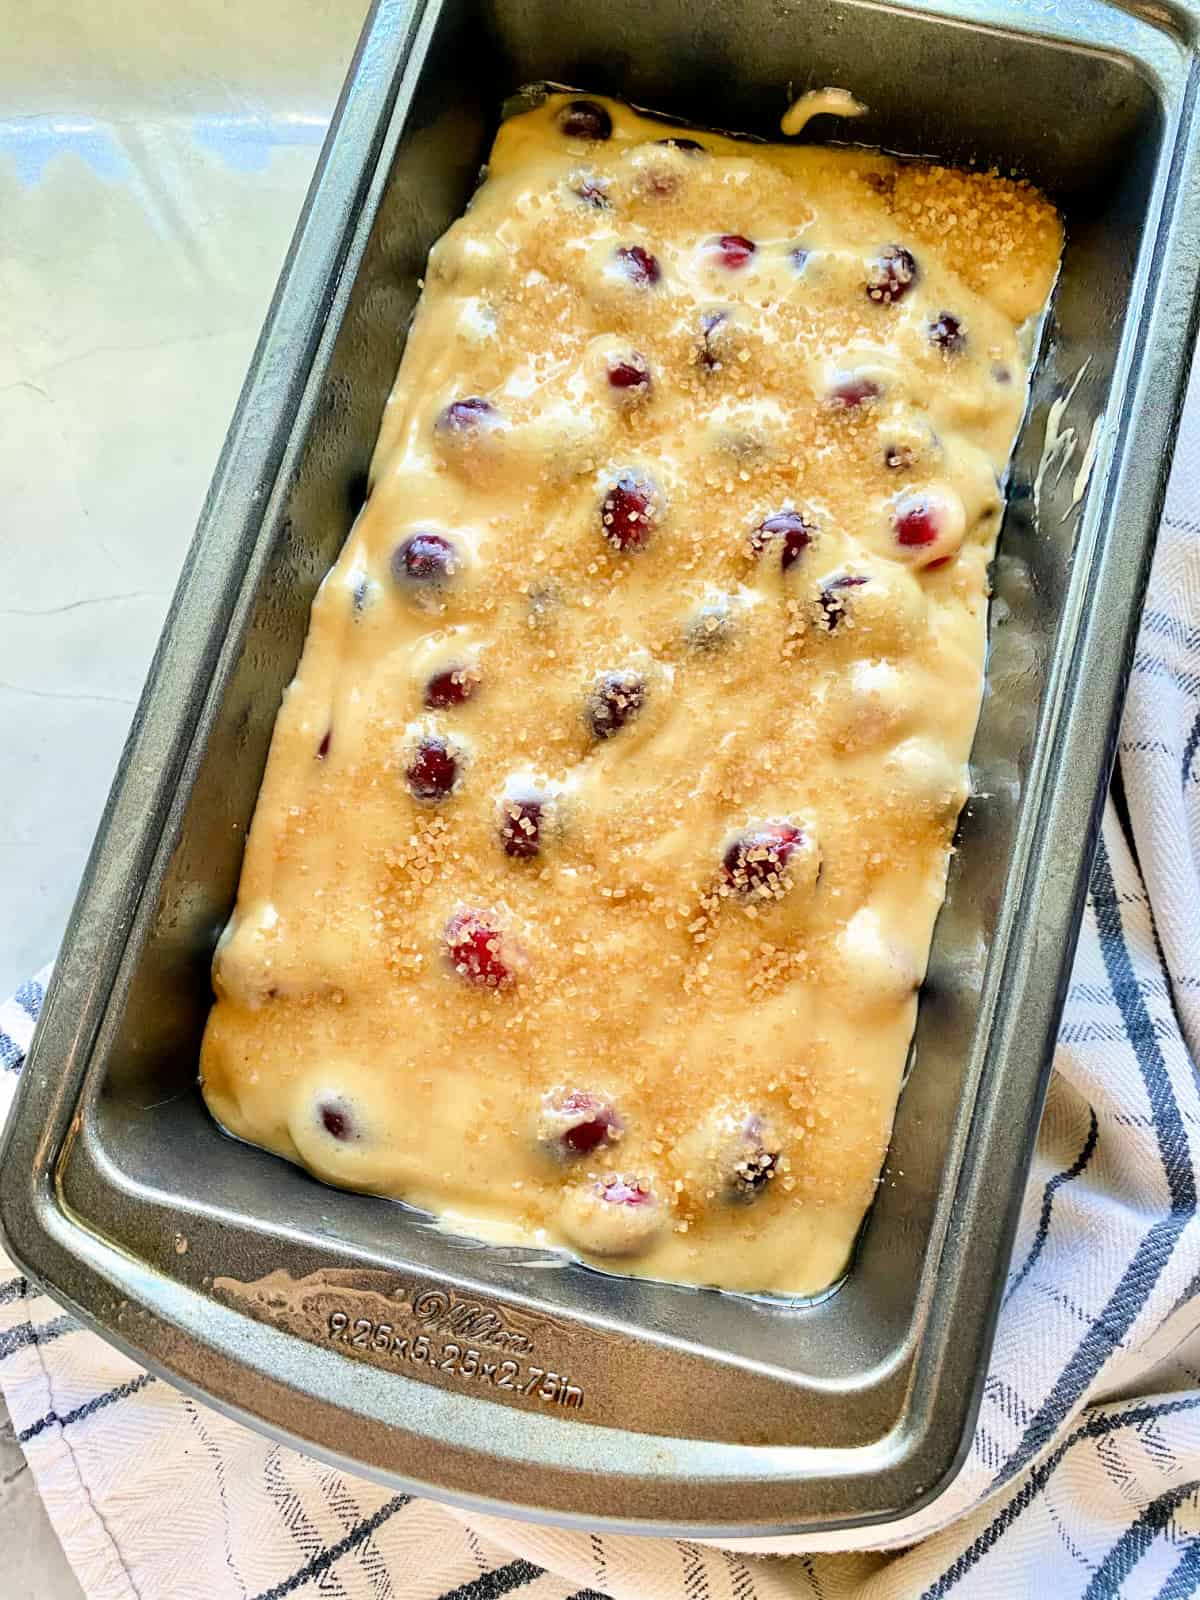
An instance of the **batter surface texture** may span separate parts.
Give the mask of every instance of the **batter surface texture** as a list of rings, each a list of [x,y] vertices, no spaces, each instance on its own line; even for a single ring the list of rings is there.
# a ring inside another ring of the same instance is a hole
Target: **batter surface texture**
[[[1002,514],[1000,481],[1025,404],[1027,331],[1049,296],[1062,241],[1055,211],[1026,184],[853,151],[751,144],[655,122],[615,103],[556,95],[500,127],[484,185],[437,246],[374,456],[370,497],[315,601],[302,662],[281,706],[233,916],[214,961],[216,1001],[202,1049],[203,1093],[222,1125],[340,1185],[406,1199],[467,1234],[566,1248],[609,1269],[746,1290],[815,1292],[843,1271],[887,1147],[983,689],[987,572]]]

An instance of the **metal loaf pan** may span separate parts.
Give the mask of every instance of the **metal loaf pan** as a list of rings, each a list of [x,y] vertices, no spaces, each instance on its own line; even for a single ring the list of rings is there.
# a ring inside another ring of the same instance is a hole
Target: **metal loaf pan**
[[[367,26],[216,475],[70,924],[4,1151],[0,1196],[7,1247],[34,1279],[136,1358],[255,1425],[357,1469],[431,1493],[552,1519],[647,1531],[758,1538],[893,1519],[931,1498],[953,1473],[969,1438],[1050,1061],[1177,415],[1200,265],[1195,32],[1200,4],[1019,3],[1015,0],[655,0],[379,0]],[[1067,217],[1068,247],[996,562],[988,693],[973,758],[976,782],[937,935],[887,1169],[848,1281],[819,1304],[784,1304],[631,1280],[453,1239],[401,1205],[329,1190],[283,1162],[221,1136],[194,1089],[212,946],[228,913],[280,693],[296,666],[312,597],[353,518],[429,244],[465,206],[506,95],[541,78],[579,84],[701,123],[772,136],[789,86],[845,85],[871,106],[854,137],[898,151],[1018,170],[1049,191]],[[1064,416],[1080,446],[1066,470],[1039,472],[1051,404],[1074,385]],[[1084,445],[1101,416],[1090,488],[1077,476]]]

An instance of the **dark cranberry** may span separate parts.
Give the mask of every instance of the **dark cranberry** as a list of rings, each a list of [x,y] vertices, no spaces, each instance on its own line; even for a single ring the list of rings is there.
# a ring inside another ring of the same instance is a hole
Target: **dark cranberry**
[[[907,470],[914,465],[916,457],[913,447],[905,445],[889,444],[884,450],[884,465],[890,470]]]
[[[831,390],[831,399],[835,404],[848,409],[855,408],[879,397],[882,392],[881,387],[877,382],[865,376],[854,374],[845,374],[836,379]]]
[[[596,739],[605,740],[612,737],[638,715],[644,706],[646,695],[645,679],[631,672],[615,672],[607,675],[598,682],[590,696],[587,715],[590,728]]]
[[[802,831],[789,822],[775,822],[766,824],[734,841],[725,852],[723,866],[726,879],[737,892],[746,896],[774,896],[785,887],[784,874],[788,861],[803,841]]]
[[[648,288],[658,283],[661,277],[661,269],[657,258],[637,244],[626,246],[619,246],[614,253],[614,258],[620,271],[631,283],[640,288]]]
[[[774,1142],[766,1137],[762,1118],[753,1115],[748,1118],[740,1131],[739,1147],[732,1152],[734,1158],[729,1176],[730,1186],[735,1198],[747,1201],[757,1198],[775,1175],[779,1159],[779,1151],[769,1147]]]
[[[597,1187],[599,1198],[609,1204],[628,1206],[638,1206],[651,1203],[653,1197],[652,1192],[637,1179],[614,1175],[600,1180]]]
[[[655,141],[657,144],[670,147],[690,155],[706,154],[705,146],[692,138],[668,137]]]
[[[405,579],[424,585],[437,585],[454,575],[458,566],[458,557],[454,545],[442,535],[430,532],[422,532],[413,535],[396,549],[392,558],[392,573],[397,580]]]
[[[626,392],[631,399],[642,398],[647,394],[652,386],[648,364],[640,354],[633,354],[629,360],[610,359],[607,366],[608,383],[616,390]]]
[[[572,1090],[547,1097],[540,1127],[543,1140],[554,1147],[555,1153],[567,1160],[590,1154],[603,1144],[616,1142],[620,1135],[620,1122],[612,1106],[594,1094]]]
[[[747,1153],[734,1167],[733,1186],[738,1196],[747,1199],[755,1198],[774,1176],[778,1158],[776,1154],[762,1149],[755,1149]]]
[[[471,396],[456,400],[447,405],[440,414],[435,425],[439,433],[456,437],[471,438],[494,427],[499,419],[494,407],[483,397]]]
[[[905,548],[920,548],[936,542],[939,532],[935,511],[926,500],[905,501],[898,510],[894,520],[894,531],[898,543]]]
[[[506,854],[515,859],[532,859],[540,853],[540,835],[544,806],[542,800],[535,798],[516,799],[506,799],[502,806],[501,841]]]
[[[839,624],[846,611],[846,602],[849,591],[864,585],[869,581],[865,576],[843,574],[829,580],[822,585],[817,601],[821,614],[821,621],[826,630],[832,632]]]
[[[754,242],[739,234],[723,234],[715,242],[715,249],[719,253],[722,263],[727,269],[736,270],[745,266],[756,252],[756,246]]]
[[[610,139],[613,129],[611,116],[605,107],[591,100],[582,99],[570,102],[561,108],[558,114],[558,126],[565,137],[594,141],[601,141]]]
[[[439,801],[447,797],[454,788],[458,775],[458,761],[445,740],[432,736],[424,738],[416,749],[406,772],[406,777],[410,791],[415,798],[424,801]]]
[[[789,257],[796,271],[802,273],[810,256],[810,252],[806,249],[798,246],[793,248],[789,253]]]
[[[799,513],[793,510],[786,510],[768,516],[751,534],[751,549],[757,557],[770,546],[779,545],[782,571],[788,571],[812,542],[817,530]]]
[[[461,909],[450,918],[444,932],[446,950],[452,964],[460,976],[482,987],[497,988],[508,982],[511,977],[510,969],[503,957],[503,940],[498,930],[480,913]]]
[[[943,310],[929,326],[929,336],[932,343],[948,353],[955,353],[961,350],[966,342],[959,318]]]
[[[331,737],[332,729],[327,729],[320,742],[317,751],[317,759],[323,760],[328,756],[331,746]]]
[[[339,1141],[348,1142],[358,1137],[353,1118],[345,1102],[339,1099],[322,1101],[317,1111],[323,1128],[331,1137]]]
[[[701,344],[699,352],[699,363],[710,372],[723,365],[719,351],[722,341],[719,330],[728,322],[728,313],[719,310],[704,313],[700,318],[701,336]]]
[[[460,705],[472,698],[478,687],[479,680],[473,669],[462,666],[454,666],[432,676],[426,686],[424,696],[425,706],[430,709],[449,709]]]
[[[915,258],[907,249],[898,245],[890,245],[882,251],[873,264],[873,271],[866,283],[866,293],[871,300],[880,304],[893,304],[899,302],[909,291],[918,279],[919,271]]]
[[[601,527],[605,537],[620,551],[636,551],[647,543],[657,522],[658,496],[654,485],[647,479],[631,471],[620,473],[605,496],[601,508]]]
[[[582,200],[595,209],[609,209],[611,204],[609,197],[607,180],[598,176],[585,176],[575,184],[573,192]]]

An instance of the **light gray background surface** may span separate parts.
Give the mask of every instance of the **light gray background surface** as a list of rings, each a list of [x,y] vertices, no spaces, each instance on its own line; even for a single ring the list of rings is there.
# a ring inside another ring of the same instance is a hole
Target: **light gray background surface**
[[[0,63],[0,292],[5,332],[0,341],[0,757],[0,994],[6,995],[55,952],[166,609],[368,0],[261,0],[243,7],[210,0],[9,0]],[[77,1600],[80,1591],[63,1557],[0,1404],[0,1514],[4,1600]]]

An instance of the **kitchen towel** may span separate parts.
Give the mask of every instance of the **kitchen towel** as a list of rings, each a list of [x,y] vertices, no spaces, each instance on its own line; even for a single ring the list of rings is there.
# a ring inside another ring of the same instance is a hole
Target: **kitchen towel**
[[[1119,746],[1122,805],[1109,798],[1043,1122],[975,1436],[958,1478],[932,1506],[900,1526],[791,1541],[786,1554],[541,1528],[408,1497],[263,1439],[147,1374],[80,1326],[0,1260],[0,1386],[52,1521],[89,1600],[275,1600],[321,1594],[341,1600],[598,1600],[901,1600],[1054,1595],[1055,1600],[1177,1600],[1200,1592],[1200,1222],[1197,1218],[1200,1028],[1200,383],[1193,372]],[[0,1116],[11,1096],[44,991],[44,974],[0,1010]]]

